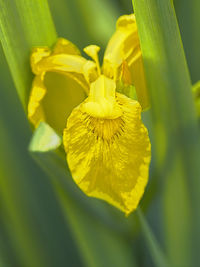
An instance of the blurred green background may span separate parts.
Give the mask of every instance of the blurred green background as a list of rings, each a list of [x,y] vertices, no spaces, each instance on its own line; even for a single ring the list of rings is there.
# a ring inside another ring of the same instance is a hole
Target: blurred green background
[[[0,266],[18,266],[31,267],[48,266],[52,267],[69,266],[113,267],[140,266],[166,266],[164,252],[168,251],[174,261],[179,262],[174,255],[178,252],[182,242],[182,236],[177,236],[165,231],[166,223],[163,214],[163,208],[168,211],[167,215],[170,223],[171,217],[177,216],[178,225],[178,215],[173,209],[173,203],[169,195],[166,196],[166,185],[164,181],[159,175],[156,165],[159,160],[155,155],[150,111],[145,112],[143,116],[144,122],[147,126],[152,140],[152,159],[149,184],[140,205],[141,210],[132,214],[127,219],[121,212],[101,201],[86,197],[74,184],[69,175],[65,177],[65,168],[62,161],[55,154],[51,153],[44,155],[40,153],[33,155],[27,150],[32,136],[32,131],[17,93],[2,47],[0,51],[0,170]],[[77,45],[80,49],[90,44],[96,44],[101,46],[101,57],[111,35],[114,31],[117,18],[121,15],[132,13],[132,3],[128,0],[48,0],[49,6],[58,36],[68,39]],[[191,77],[193,84],[200,79],[200,36],[199,32],[200,24],[200,4],[198,0],[176,0],[174,2],[184,47]],[[180,182],[177,200],[185,189],[184,185]],[[4,7],[3,0],[0,0],[0,12],[6,12]],[[56,175],[54,164],[60,166],[61,171]],[[179,208],[186,205],[187,203],[181,202]],[[13,37],[13,46],[15,50],[15,38]],[[12,6],[12,1],[7,1],[8,5]],[[38,159],[44,168],[37,164]],[[177,259],[181,259],[182,255],[178,255]],[[163,172],[167,170],[167,164]],[[169,234],[171,238],[165,238]]]

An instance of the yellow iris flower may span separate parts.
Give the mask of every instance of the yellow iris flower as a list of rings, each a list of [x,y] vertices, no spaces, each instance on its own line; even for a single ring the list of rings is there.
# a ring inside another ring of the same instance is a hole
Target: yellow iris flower
[[[70,41],[63,39],[58,39],[57,43],[52,51],[44,47],[35,48],[31,56],[31,64],[33,72],[36,75],[34,79],[28,107],[28,117],[36,127],[40,121],[45,121],[60,134],[63,132],[63,141],[67,156],[67,160],[73,179],[86,195],[102,199],[106,201],[128,214],[136,208],[142,196],[147,183],[151,153],[151,148],[147,130],[141,120],[141,110],[147,108],[149,104],[142,59],[134,14],[121,16],[118,20],[116,31],[110,40],[104,55],[102,69],[100,66],[98,57],[99,47],[94,45],[87,46],[83,51],[93,60],[88,60],[82,57],[78,49]],[[129,89],[135,86],[138,102],[124,95]]]

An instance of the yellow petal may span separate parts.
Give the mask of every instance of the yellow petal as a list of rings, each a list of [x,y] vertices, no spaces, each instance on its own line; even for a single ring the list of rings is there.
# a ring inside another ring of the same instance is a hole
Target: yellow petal
[[[67,154],[67,161],[74,180],[81,189],[89,196],[99,198],[104,200],[118,208],[127,214],[136,209],[141,198],[148,180],[148,174],[150,159],[150,142],[148,136],[147,130],[141,121],[141,108],[138,102],[130,99],[123,95],[117,93],[116,100],[122,111],[122,116],[115,119],[105,119],[92,117],[82,110],[84,105],[88,100],[83,103],[73,110],[67,121],[67,126],[64,132],[63,140],[65,149]]]
[[[62,38],[58,38],[56,43],[53,49],[52,55],[53,54],[66,54],[77,55],[81,55],[80,51],[79,50],[73,43],[66,39]]]
[[[93,61],[89,61],[89,59],[84,65],[83,69],[83,73],[85,78],[88,83],[89,84],[96,80],[98,75],[97,70],[97,68],[96,63],[95,65]]]
[[[116,80],[120,78],[123,66],[123,62],[126,61],[128,65],[131,77],[132,82],[136,89],[138,101],[141,103],[142,109],[146,109],[149,105],[148,91],[147,90],[142,57],[140,47],[139,40],[135,18],[134,14],[129,15],[125,15],[120,17],[117,22],[116,32],[114,33],[109,42],[105,52],[103,66],[103,71],[105,75]]]
[[[33,49],[31,56],[31,64],[32,70],[34,74],[39,75],[44,72],[51,71],[62,73],[69,76],[73,79],[77,81],[84,89],[88,94],[89,86],[88,82],[92,81],[97,78],[97,71],[95,62],[87,60],[79,55],[80,53],[77,47],[69,41],[63,38],[59,38],[52,52],[50,50],[48,47],[37,47]]]
[[[51,50],[47,47],[36,47],[32,49],[31,57],[30,58],[30,62],[32,70],[33,73],[36,74],[40,74],[37,69],[37,65],[43,58],[47,57],[51,54]]]
[[[96,64],[97,69],[99,76],[101,72],[100,66],[98,54],[100,50],[100,47],[95,45],[90,45],[88,46],[83,49],[85,53],[93,59]]]
[[[38,70],[37,65],[40,61],[46,57],[48,57],[52,54],[52,55],[61,54],[81,55],[81,54],[78,48],[72,43],[70,41],[63,38],[58,38],[58,39],[54,47],[52,53],[51,51],[48,47],[36,47],[32,49],[31,57],[30,60],[31,66],[33,73],[38,74],[42,73],[40,72],[42,71]]]
[[[43,80],[42,75],[39,75],[35,77],[33,81],[32,88],[29,100],[28,109],[28,118],[36,128],[41,121],[45,121],[45,117],[43,109],[40,103],[44,97],[46,93],[46,89],[43,83]]]
[[[73,79],[67,76],[54,72],[47,72],[43,77],[37,76],[34,80],[32,88],[29,102],[28,107],[28,116],[31,122],[37,127],[40,121],[45,121],[55,130],[61,135],[65,126],[67,117],[68,117],[75,106],[76,106],[84,100],[86,96],[84,91],[82,87]]]
[[[98,54],[100,50],[100,47],[96,45],[90,45],[86,47],[82,50],[95,61],[97,61],[98,57]]]
[[[128,65],[127,61],[123,61],[121,67],[120,75],[119,78],[123,83],[125,85],[131,85],[132,83],[131,75]]]
[[[89,91],[90,82],[94,81],[98,76],[95,62],[87,60],[80,56],[80,52],[72,43],[60,37],[57,42],[52,52],[46,47],[42,47],[34,48],[31,57],[31,65],[33,72],[37,75],[34,80],[30,96],[28,107],[28,116],[30,120],[36,127],[40,121],[45,121],[60,134],[62,133],[65,126],[67,117],[71,113],[72,109],[84,100]]]
[[[56,54],[58,55],[54,55],[47,57],[46,57],[37,64],[37,72],[39,73],[51,71],[62,73],[65,75],[71,75],[71,78],[74,78],[85,90],[87,93],[89,90],[89,85],[85,77],[86,73],[85,72],[85,66],[88,61],[84,58],[80,56],[74,55],[60,54]],[[90,68],[91,69],[87,70],[89,73],[92,68],[94,71],[96,66],[94,62],[91,62]],[[96,76],[97,78],[97,73]]]
[[[135,16],[133,14],[129,15],[126,15],[122,16],[118,19],[115,32],[109,41],[104,56],[104,67],[106,72],[106,64],[108,63],[112,65],[114,67],[119,67],[122,63],[123,61],[128,60],[132,53],[132,57],[137,56],[137,52],[133,54],[134,50],[138,48],[139,42],[137,31],[137,28],[135,20]]]

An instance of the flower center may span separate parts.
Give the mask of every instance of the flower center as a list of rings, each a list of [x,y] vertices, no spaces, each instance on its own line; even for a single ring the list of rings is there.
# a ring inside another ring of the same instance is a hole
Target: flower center
[[[113,119],[119,118],[122,114],[122,111],[120,107],[116,101],[116,95],[115,91],[116,87],[116,84],[114,80],[110,79],[103,75],[100,75],[96,81],[92,83],[91,84],[90,90],[88,98],[84,104],[83,107],[83,112],[85,112],[91,116],[96,118]]]
[[[96,136],[97,140],[106,141],[112,142],[116,138],[120,136],[124,131],[124,122],[122,118],[121,117],[114,119],[107,119],[97,118],[86,115],[85,119],[84,119],[86,126],[91,134]]]

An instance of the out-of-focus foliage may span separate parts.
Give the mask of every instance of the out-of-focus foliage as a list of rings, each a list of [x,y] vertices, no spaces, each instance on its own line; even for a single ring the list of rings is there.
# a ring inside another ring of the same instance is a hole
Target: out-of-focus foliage
[[[200,36],[199,32],[200,18],[199,14],[200,10],[200,1],[198,0],[193,0],[189,1],[185,0],[174,0],[174,3],[179,24],[184,47],[191,76],[192,81],[193,83],[197,82],[200,78],[200,48],[199,50],[200,44]]]
[[[192,88],[193,94],[194,99],[196,107],[197,115],[200,116],[200,81],[199,81],[195,83]]]
[[[81,49],[89,44],[101,45],[102,56],[108,40],[115,29],[115,23],[119,15],[132,13],[132,0],[50,0],[46,1],[32,0],[0,0],[0,31],[1,41],[4,51],[0,50],[1,89],[0,94],[0,266],[48,266],[100,266],[167,266],[169,258],[176,265],[187,262],[194,247],[198,248],[199,230],[198,193],[200,189],[197,185],[198,174],[198,135],[193,103],[189,92],[190,82],[183,56],[183,52],[178,34],[178,29],[170,0],[165,0],[165,4],[158,0],[137,0],[136,13],[141,11],[139,21],[143,20],[149,35],[152,37],[149,25],[155,25],[156,38],[144,39],[144,32],[140,24],[139,28],[144,55],[157,56],[159,60],[152,63],[146,61],[147,74],[149,81],[155,76],[155,68],[160,66],[155,79],[150,84],[153,108],[143,114],[143,121],[148,128],[152,142],[153,153],[150,174],[150,181],[141,203],[141,211],[133,213],[127,218],[114,208],[95,199],[87,198],[73,183],[64,159],[64,152],[58,135],[53,147],[48,142],[55,134],[48,125],[42,124],[33,134],[20,101],[26,106],[32,79],[29,63],[29,56],[32,46],[44,45],[52,46],[57,36],[69,39]],[[176,13],[193,83],[200,79],[200,37],[199,33],[200,23],[200,0],[174,0]],[[144,49],[151,48],[159,44],[159,51]],[[142,18],[149,4],[148,15]],[[197,260],[195,255],[193,261],[194,267]]]
[[[198,209],[200,192],[200,168],[199,164],[200,154],[200,139],[199,128],[192,91],[192,87],[183,49],[172,1],[166,1],[161,5],[158,0],[149,0],[145,1],[133,0],[141,43],[147,80],[152,106],[151,110],[153,122],[153,131],[155,142],[156,156],[158,160],[156,165],[159,176],[164,178],[163,184],[164,188],[163,192],[164,208],[163,220],[165,227],[165,238],[170,260],[172,264],[179,265],[194,266],[199,258],[199,254],[198,250],[200,233],[199,229],[200,221],[200,214]],[[183,221],[179,226],[178,220]]]

